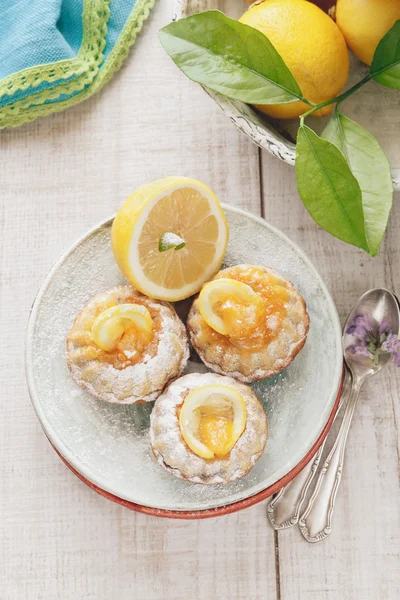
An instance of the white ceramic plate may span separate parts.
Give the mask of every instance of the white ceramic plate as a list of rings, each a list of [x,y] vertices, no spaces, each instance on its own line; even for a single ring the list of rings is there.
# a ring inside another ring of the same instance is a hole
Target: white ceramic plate
[[[400,125],[400,92],[382,86],[375,82],[370,82],[343,103],[342,108],[344,114],[353,119],[376,137],[390,161],[394,188],[400,190],[400,159],[398,133]],[[285,162],[294,166],[296,151],[296,147],[293,141],[296,137],[299,120],[277,121],[261,115],[250,106],[242,102],[229,99],[210,90],[205,90],[220,107],[235,126],[259,146]],[[239,18],[250,5],[242,0],[173,0],[173,21],[204,10],[217,9],[234,18]],[[351,67],[346,89],[365,77],[369,68],[351,55]],[[321,119],[312,117],[306,122],[320,134],[328,122],[328,117]]]
[[[136,406],[115,406],[95,399],[74,384],[66,363],[66,337],[76,315],[91,297],[102,291],[124,282],[113,257],[110,244],[111,219],[91,230],[62,255],[50,272],[40,290],[33,306],[27,336],[27,377],[33,404],[47,436],[60,454],[81,476],[99,488],[120,498],[143,506],[170,511],[196,511],[224,506],[250,497],[274,484],[299,464],[310,451],[326,425],[333,409],[340,384],[342,369],[341,330],[336,308],[321,278],[301,250],[263,220],[239,210],[224,206],[231,234],[224,265],[243,263],[263,264],[273,267],[293,282],[306,300],[311,321],[309,336],[305,346],[290,367],[277,376],[254,385],[266,410],[269,423],[269,437],[264,454],[250,473],[242,479],[226,485],[206,486],[185,482],[170,475],[158,465],[151,452],[148,431],[152,403]]]

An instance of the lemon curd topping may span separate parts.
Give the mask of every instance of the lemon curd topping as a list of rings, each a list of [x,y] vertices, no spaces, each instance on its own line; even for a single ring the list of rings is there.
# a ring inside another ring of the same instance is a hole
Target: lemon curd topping
[[[182,435],[186,443],[193,452],[202,458],[207,459],[219,458],[227,456],[245,429],[246,423],[246,409],[243,397],[234,387],[220,385],[206,385],[192,390],[186,397],[179,413],[179,422]]]
[[[222,457],[229,453],[231,447],[231,443],[233,432],[233,424],[231,420],[223,416],[206,414],[202,416],[200,423],[199,434],[201,442],[207,446],[217,457]]]
[[[262,454],[267,440],[268,426],[265,411],[254,390],[232,378],[210,372],[204,373],[196,373],[192,372],[171,383],[156,401],[150,417],[150,435],[152,451],[158,463],[172,475],[180,479],[198,484],[225,484],[241,478],[250,471]]]
[[[152,341],[159,328],[159,320],[156,315],[151,313],[145,306],[137,303],[111,304],[106,309],[100,307],[98,314],[90,326],[90,332],[87,336],[87,342],[82,350],[87,359],[96,359],[102,362],[111,364],[119,370],[135,364],[139,362],[147,348]]]
[[[281,285],[282,281],[273,275],[260,270],[255,267],[230,269],[228,277],[226,271],[216,276],[214,280],[204,286],[199,298],[199,310],[205,322],[202,333],[202,343],[208,343],[217,344],[223,347],[231,344],[242,350],[256,350],[264,347],[276,338],[286,314],[285,304],[289,297],[287,289]],[[207,286],[213,286],[214,290],[207,292]],[[225,284],[230,281],[230,285]]]

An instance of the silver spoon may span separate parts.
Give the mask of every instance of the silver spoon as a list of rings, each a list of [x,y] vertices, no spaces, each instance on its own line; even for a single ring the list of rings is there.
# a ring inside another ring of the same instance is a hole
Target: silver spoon
[[[354,325],[356,318],[361,316],[370,320],[373,329],[376,333],[383,323],[395,335],[399,335],[400,316],[399,305],[395,296],[386,289],[374,289],[364,294],[359,300],[349,315],[344,328],[343,339],[344,358],[352,376],[352,386],[342,422],[334,444],[322,468],[313,493],[305,510],[299,521],[299,527],[306,540],[310,542],[317,542],[326,538],[332,532],[332,519],[336,496],[341,481],[346,441],[360,390],[366,379],[374,375],[391,361],[391,354],[384,352],[375,353],[375,357],[353,352],[354,344],[359,346],[354,333],[349,332],[350,328]]]
[[[312,460],[285,486],[279,491],[269,503],[267,507],[267,515],[271,525],[276,530],[280,530],[289,528],[297,524],[300,514],[300,510],[316,472],[327,440],[329,436],[327,436]],[[344,377],[343,386],[340,403],[334,418],[334,421],[347,400],[351,378],[347,368]]]

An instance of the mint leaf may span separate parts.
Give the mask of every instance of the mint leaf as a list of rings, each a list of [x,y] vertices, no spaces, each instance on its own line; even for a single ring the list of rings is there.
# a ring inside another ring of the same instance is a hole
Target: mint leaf
[[[395,89],[400,89],[400,21],[399,19],[380,41],[375,51],[371,67],[370,72],[374,80],[383,85]]]
[[[159,39],[164,48],[179,68],[191,79],[207,87],[228,97],[252,104],[290,103],[300,99],[304,101],[300,88],[281,57],[265,35],[253,28],[228,17],[218,11],[210,10],[173,22],[159,31]]]
[[[333,143],[340,150],[359,184],[361,191],[366,237],[371,255],[377,254],[386,228],[393,200],[393,188],[390,165],[386,156],[374,136],[346,116],[335,113],[322,134],[323,138]]]
[[[296,175],[298,190],[302,200],[311,216],[317,224],[336,237],[365,250],[369,251],[366,239],[360,186],[351,171],[344,157],[335,145],[321,138],[307,126],[301,125],[299,129],[297,138]]]
[[[179,236],[171,232],[165,232],[159,239],[159,243],[158,248],[159,252],[164,252],[168,250],[173,249],[178,250],[183,248],[186,244],[184,240]]]

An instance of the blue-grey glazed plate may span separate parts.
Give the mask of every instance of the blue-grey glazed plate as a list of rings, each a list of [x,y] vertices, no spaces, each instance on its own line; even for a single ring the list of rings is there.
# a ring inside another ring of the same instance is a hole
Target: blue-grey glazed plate
[[[204,511],[226,506],[250,498],[280,481],[307,458],[326,427],[333,410],[340,386],[342,369],[341,327],[335,305],[321,278],[303,252],[286,237],[262,219],[224,205],[230,231],[230,239],[225,260],[225,266],[242,263],[269,265],[292,281],[305,299],[310,317],[310,330],[306,344],[291,365],[279,375],[254,385],[265,408],[269,424],[269,438],[263,455],[246,477],[225,485],[203,486],[175,478],[159,466],[153,456],[149,441],[149,421],[152,405],[120,406],[105,403],[91,396],[75,385],[66,363],[66,337],[76,315],[93,295],[125,282],[113,258],[110,242],[111,219],[92,229],[61,256],[44,281],[33,306],[27,336],[27,377],[33,404],[47,436],[64,460],[83,478],[103,491],[140,506],[167,511]],[[191,363],[190,368],[196,370],[202,365]]]

